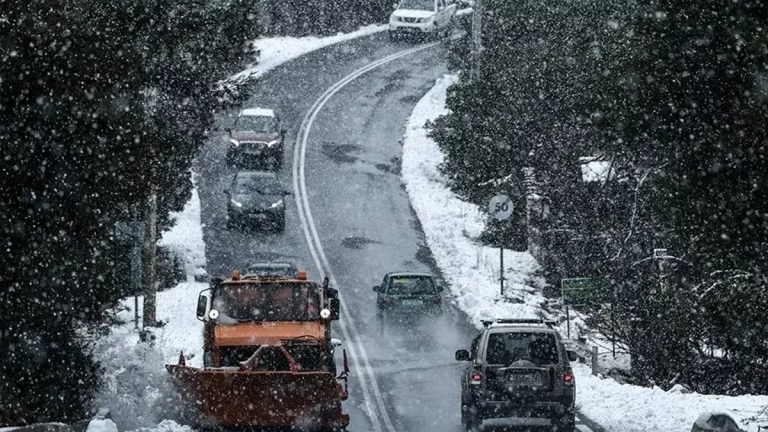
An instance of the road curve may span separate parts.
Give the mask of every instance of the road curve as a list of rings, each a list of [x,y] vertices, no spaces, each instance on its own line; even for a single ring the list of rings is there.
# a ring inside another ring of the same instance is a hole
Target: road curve
[[[351,395],[344,407],[351,417],[350,431],[396,432],[460,431],[459,377],[461,365],[453,361],[453,350],[466,347],[476,331],[446,299],[446,313],[437,320],[391,324],[382,329],[375,319],[375,296],[370,287],[379,283],[386,272],[398,270],[436,271],[419,225],[400,180],[401,139],[408,116],[419,99],[445,71],[444,48],[438,44],[420,45],[388,42],[384,33],[329,47],[284,64],[262,79],[248,105],[276,108],[289,132],[281,176],[286,186],[293,185],[296,200],[287,200],[287,221],[285,233],[231,231],[226,228],[226,197],[223,193],[236,170],[224,166],[226,146],[222,131],[214,134],[196,162],[209,273],[223,276],[253,260],[290,260],[309,270],[310,277],[319,278],[327,274],[341,291],[344,303],[342,320],[334,328],[335,335],[342,335],[352,360]],[[230,125],[232,112],[219,118],[220,128]]]

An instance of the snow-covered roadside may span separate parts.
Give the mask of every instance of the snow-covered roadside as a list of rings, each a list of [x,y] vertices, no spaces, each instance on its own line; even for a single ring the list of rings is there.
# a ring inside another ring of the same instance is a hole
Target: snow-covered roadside
[[[575,368],[578,388],[577,404],[584,415],[597,423],[607,431],[641,432],[651,430],[658,432],[677,432],[690,430],[698,415],[705,412],[725,412],[735,419],[742,428],[752,431],[758,431],[757,423],[748,420],[760,414],[768,404],[768,396],[737,396],[702,395],[694,393],[685,394],[671,391],[666,392],[659,388],[648,388],[619,383],[611,379],[604,379],[592,376],[588,368],[578,364]],[[765,424],[765,418],[762,418],[760,424]]]
[[[438,168],[443,160],[443,154],[424,128],[425,123],[436,118],[445,112],[446,89],[457,80],[455,76],[445,76],[437,81],[435,86],[417,104],[408,122],[404,139],[402,176],[413,207],[423,227],[428,244],[443,275],[451,288],[453,299],[459,308],[467,313],[475,325],[479,326],[482,318],[511,317],[538,317],[546,300],[537,287],[545,282],[535,276],[538,265],[530,253],[505,250],[505,290],[509,295],[500,297],[499,274],[499,249],[483,246],[476,239],[481,233],[485,224],[485,218],[478,206],[463,201],[450,191]]]
[[[485,225],[484,215],[477,206],[464,202],[450,191],[438,168],[443,159],[443,155],[435,142],[428,137],[423,125],[446,112],[445,104],[447,88],[457,80],[456,76],[445,76],[419,101],[409,119],[404,140],[402,176],[412,205],[418,216],[437,264],[451,288],[451,294],[458,307],[467,313],[474,324],[480,327],[480,319],[502,317],[537,317],[546,301],[537,288],[545,282],[533,276],[538,266],[533,257],[527,252],[505,251],[505,276],[513,297],[522,303],[511,303],[501,300],[498,278],[499,270],[498,249],[483,246],[476,240]],[[690,429],[697,417],[704,412],[726,412],[751,432],[757,430],[757,423],[746,421],[761,412],[768,404],[768,396],[746,396],[734,397],[711,395],[687,394],[624,384],[592,376],[589,368],[576,364],[575,369],[578,384],[577,403],[582,413],[608,431],[638,432],[651,430],[655,432],[678,432]],[[764,415],[760,422],[765,425]]]
[[[204,283],[195,282],[195,275],[205,274],[205,246],[203,240],[199,196],[195,187],[189,202],[181,212],[171,215],[176,224],[169,230],[163,233],[160,243],[168,247],[179,256],[184,258],[188,280],[171,289],[157,293],[157,317],[164,325],[151,331],[148,341],[142,341],[132,322],[134,314],[134,298],[123,299],[124,310],[118,316],[125,324],[115,326],[109,335],[98,342],[94,353],[104,369],[104,385],[95,402],[99,406],[109,407],[120,430],[130,430],[157,425],[164,417],[167,410],[165,402],[172,393],[164,364],[177,362],[181,351],[185,354],[188,364],[201,367],[202,325],[195,317],[197,294],[208,286]],[[143,299],[139,296],[139,317],[143,312],[142,307]],[[165,424],[166,429],[174,427]]]
[[[281,64],[299,57],[309,52],[331,45],[384,31],[388,29],[386,25],[372,24],[361,28],[354,32],[348,33],[339,33],[333,36],[325,37],[308,36],[304,37],[281,37],[261,38],[254,41],[254,45],[260,50],[260,55],[257,63],[230,77],[226,82],[231,83],[241,83],[250,79],[260,77]]]

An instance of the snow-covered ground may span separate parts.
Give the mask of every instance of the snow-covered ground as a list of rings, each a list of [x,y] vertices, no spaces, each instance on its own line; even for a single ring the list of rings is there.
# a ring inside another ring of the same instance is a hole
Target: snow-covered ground
[[[481,245],[477,240],[485,224],[485,216],[477,206],[464,202],[450,191],[438,168],[444,156],[435,142],[428,137],[423,125],[445,113],[446,89],[457,80],[456,76],[446,76],[437,80],[435,85],[417,104],[409,120],[404,140],[403,161],[403,179],[412,204],[418,216],[437,264],[449,285],[454,301],[479,328],[481,318],[512,317],[538,317],[546,300],[537,289],[545,283],[534,275],[539,266],[528,252],[505,251],[505,276],[510,296],[499,296],[499,250]],[[637,432],[645,431],[664,432],[688,431],[702,412],[726,412],[750,431],[757,431],[757,423],[766,424],[765,415],[758,422],[747,420],[760,414],[768,404],[768,396],[745,396],[735,397],[692,394],[621,384],[613,380],[592,376],[589,368],[576,364],[577,387],[577,403],[581,412],[608,431]],[[572,318],[580,322],[578,315],[572,311]],[[509,302],[509,297],[520,303]]]
[[[334,36],[324,37],[309,36],[305,37],[281,37],[261,38],[254,41],[254,45],[260,50],[260,56],[258,62],[229,78],[226,82],[233,83],[240,83],[247,80],[260,77],[281,64],[312,51],[341,42],[387,30],[387,25],[374,24],[365,26],[354,32],[348,33],[340,33]]]
[[[403,179],[413,207],[423,227],[429,245],[440,269],[451,288],[453,299],[459,307],[468,314],[474,324],[479,325],[482,318],[513,317],[524,317],[537,318],[542,311],[541,307],[546,301],[538,287],[545,282],[534,275],[539,266],[529,253],[505,250],[505,296],[500,296],[499,270],[500,266],[499,249],[482,245],[477,239],[485,225],[485,216],[478,206],[463,201],[450,191],[438,168],[443,160],[443,155],[433,140],[428,137],[424,126],[427,121],[434,119],[445,112],[446,88],[456,81],[456,76],[447,76],[438,80],[435,85],[416,106],[407,125],[404,143],[402,171]]]

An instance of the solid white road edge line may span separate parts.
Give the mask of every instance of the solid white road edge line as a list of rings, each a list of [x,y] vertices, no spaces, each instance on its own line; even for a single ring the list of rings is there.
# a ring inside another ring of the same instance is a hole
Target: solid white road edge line
[[[316,229],[306,193],[305,169],[306,151],[311,127],[320,111],[332,96],[358,77],[380,66],[410,54],[436,46],[440,42],[435,42],[399,52],[368,64],[351,73],[329,88],[313,105],[303,120],[299,132],[299,146],[294,146],[293,169],[293,187],[301,225],[316,268],[321,275],[327,274],[332,285],[338,287],[343,319],[339,321],[345,339],[349,341],[350,357],[357,370],[365,370],[365,375],[361,375],[360,382],[369,416],[376,432],[382,432],[381,424],[375,412],[368,385],[365,380],[366,374],[373,390],[376,405],[388,432],[396,432],[385,406],[378,383],[354,322],[346,307],[343,296],[326,256]],[[362,360],[363,368],[359,367]]]

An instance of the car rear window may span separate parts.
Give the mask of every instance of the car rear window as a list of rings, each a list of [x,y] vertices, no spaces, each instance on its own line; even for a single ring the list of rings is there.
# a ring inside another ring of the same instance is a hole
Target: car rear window
[[[556,340],[553,334],[547,333],[521,332],[512,332],[508,333],[493,333],[489,335],[486,353],[486,360],[487,364],[508,365],[520,360],[528,360],[538,365],[557,364],[559,359]]]
[[[432,294],[436,293],[436,287],[431,277],[425,276],[397,276],[391,278],[388,293],[396,295],[415,295]]]

